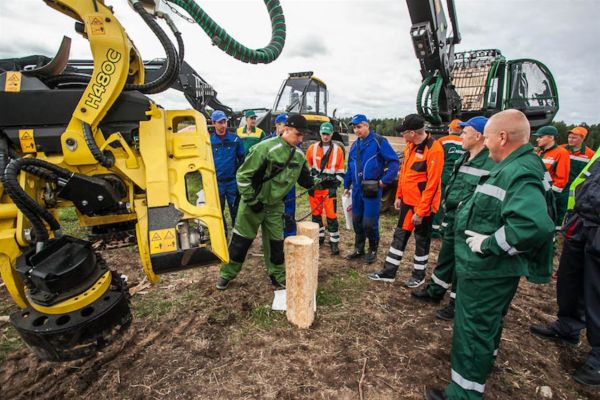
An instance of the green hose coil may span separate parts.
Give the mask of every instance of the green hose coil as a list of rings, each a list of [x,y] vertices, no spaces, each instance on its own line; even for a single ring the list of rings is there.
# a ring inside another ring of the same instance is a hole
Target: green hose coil
[[[282,51],[285,43],[286,33],[285,19],[283,13],[279,0],[263,0],[266,6],[270,16],[272,32],[271,41],[266,47],[254,50],[246,47],[234,39],[222,28],[193,0],[166,0],[185,10],[207,34],[212,39],[213,43],[226,53],[235,58],[243,62],[255,64],[260,63],[268,64],[278,58]]]

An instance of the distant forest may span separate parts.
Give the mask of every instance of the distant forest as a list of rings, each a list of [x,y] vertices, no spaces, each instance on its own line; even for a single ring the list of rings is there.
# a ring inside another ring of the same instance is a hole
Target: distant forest
[[[561,144],[567,143],[567,132],[571,129],[577,126],[585,126],[588,130],[588,135],[584,144],[594,150],[598,149],[600,145],[600,124],[587,125],[587,123],[573,124],[567,124],[561,121],[557,121],[552,123],[559,131],[558,143]],[[377,134],[385,136],[399,136],[399,134],[393,129],[402,122],[402,118],[386,118],[384,119],[372,119],[370,122],[370,126]],[[346,119],[342,119],[347,123],[350,123],[350,118]]]

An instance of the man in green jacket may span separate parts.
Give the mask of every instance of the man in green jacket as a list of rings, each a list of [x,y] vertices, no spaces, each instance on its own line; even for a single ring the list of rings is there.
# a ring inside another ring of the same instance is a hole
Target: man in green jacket
[[[568,202],[568,211],[562,230],[564,237],[564,242],[557,275],[557,288],[558,318],[550,324],[532,325],[530,329],[532,333],[545,339],[561,342],[575,346],[579,345],[581,332],[585,327],[591,350],[584,364],[572,374],[573,379],[579,383],[593,387],[600,387],[600,185],[600,150],[598,150],[571,185]],[[581,302],[583,296],[583,311]]]
[[[462,143],[462,148],[466,151],[455,164],[453,172],[449,178],[441,209],[443,216],[442,220],[443,232],[442,246],[438,256],[437,265],[431,276],[431,280],[425,289],[413,291],[412,296],[423,301],[439,303],[447,290],[451,288],[449,305],[436,313],[437,318],[444,320],[452,320],[454,316],[454,307],[456,293],[455,258],[454,250],[455,244],[454,221],[457,207],[461,202],[465,203],[473,194],[481,177],[489,175],[489,171],[495,166],[495,162],[489,158],[489,153],[484,144],[483,131],[488,119],[482,116],[476,116],[464,123],[460,122],[460,126],[463,130],[461,135]]]
[[[264,141],[255,145],[237,172],[236,178],[241,199],[231,241],[229,245],[230,262],[221,266],[219,279],[216,286],[220,290],[224,290],[240,271],[248,251],[260,227],[262,226],[262,238],[265,250],[264,254],[267,271],[273,285],[277,288],[285,288],[285,274],[283,244],[283,226],[284,198],[296,182],[308,189],[313,187],[314,183],[307,166],[304,154],[296,147],[302,142],[304,133],[308,130],[305,117],[294,114],[287,119],[285,130],[281,136]]]
[[[486,380],[493,366],[500,341],[503,319],[516,292],[521,276],[527,276],[530,281],[537,283],[550,282],[554,229],[554,222],[549,213],[548,205],[553,206],[543,182],[545,169],[529,142],[530,126],[524,114],[516,110],[506,110],[491,117],[484,130],[485,143],[489,150],[490,156],[497,164],[487,176],[482,177],[471,199],[457,208],[455,223],[455,241],[457,288],[455,319],[451,357],[451,382],[444,392],[427,387],[425,394],[427,400],[449,399],[454,400],[482,399]]]

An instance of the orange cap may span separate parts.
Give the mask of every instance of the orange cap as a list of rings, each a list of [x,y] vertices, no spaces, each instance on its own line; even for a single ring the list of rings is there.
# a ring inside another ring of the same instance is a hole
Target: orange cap
[[[582,136],[584,138],[586,138],[588,131],[585,127],[578,126],[570,130],[568,133],[571,133]]]
[[[462,129],[458,124],[463,121],[459,120],[461,119],[455,119],[451,121],[448,127],[449,128],[449,132],[455,133],[457,132],[461,132],[462,130]]]

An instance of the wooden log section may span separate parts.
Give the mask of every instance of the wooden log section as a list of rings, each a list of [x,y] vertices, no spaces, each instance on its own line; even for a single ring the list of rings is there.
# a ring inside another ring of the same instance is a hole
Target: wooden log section
[[[314,248],[315,244],[313,240],[305,236],[290,236],[285,241],[286,285],[286,295],[287,319],[297,327],[305,329],[310,327],[314,320],[315,316],[315,289],[313,276],[316,275],[317,265],[317,260],[314,259]]]
[[[312,276],[312,282],[314,289],[315,294],[318,287],[318,275],[319,253],[319,227],[318,223],[314,222],[306,221],[302,221],[297,224],[297,236],[306,236],[313,240],[315,245],[314,250],[313,256],[315,260],[317,267],[313,270],[314,274]]]

